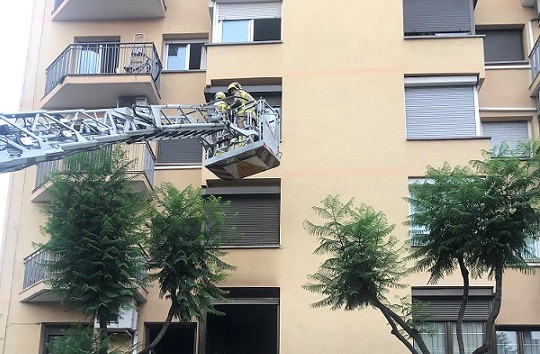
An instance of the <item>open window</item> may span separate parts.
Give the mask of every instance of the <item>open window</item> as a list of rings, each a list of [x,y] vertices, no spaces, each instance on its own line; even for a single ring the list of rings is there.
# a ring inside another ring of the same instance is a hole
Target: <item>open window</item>
[[[201,70],[205,68],[205,49],[203,41],[166,41],[164,45],[164,56],[163,54],[164,62],[164,70],[176,71]]]
[[[218,1],[215,6],[214,15],[213,42],[220,43],[242,43],[268,41],[280,41],[282,38],[282,1],[252,2],[231,3]]]
[[[195,354],[196,346],[196,323],[171,323],[165,334],[157,346],[153,349],[152,353],[172,353]],[[162,327],[163,323],[150,323],[146,325],[146,345],[149,345],[156,338]]]

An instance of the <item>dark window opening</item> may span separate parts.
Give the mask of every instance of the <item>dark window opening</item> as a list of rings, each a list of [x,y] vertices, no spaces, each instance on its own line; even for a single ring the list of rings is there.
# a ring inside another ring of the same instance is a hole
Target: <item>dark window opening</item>
[[[262,41],[281,40],[281,18],[275,18],[271,19],[254,19],[253,41]]]
[[[195,341],[196,323],[172,323],[159,343],[152,351],[153,354],[193,354],[195,351]],[[147,345],[151,343],[156,337],[161,329],[162,325],[161,323],[157,324],[147,324]]]
[[[201,61],[203,44],[201,43],[192,43],[190,46],[189,70],[196,70],[201,69]]]
[[[206,354],[226,354],[230,353],[239,354],[277,354],[278,342],[278,304],[228,304],[226,305],[216,305],[215,308],[226,314],[223,316],[208,314],[207,319],[206,350]]]

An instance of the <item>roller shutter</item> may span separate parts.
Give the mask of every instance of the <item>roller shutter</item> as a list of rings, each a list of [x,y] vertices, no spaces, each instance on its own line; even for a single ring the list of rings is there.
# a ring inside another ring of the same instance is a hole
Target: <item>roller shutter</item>
[[[485,62],[524,61],[524,54],[522,38],[522,29],[509,29],[507,30],[489,30],[477,31],[476,34],[481,35],[485,35],[484,42],[484,50]]]
[[[483,135],[486,136],[491,137],[490,146],[492,148],[499,146],[505,141],[511,149],[515,149],[520,142],[525,142],[529,141],[529,133],[528,122],[524,121],[516,121],[512,122],[482,122]]]
[[[404,26],[404,31],[406,35],[422,34],[449,33],[468,33],[472,31],[472,15],[471,17],[472,5],[471,0],[403,0]]]
[[[420,301],[421,304],[416,314],[430,321],[456,321],[458,316],[461,303],[461,298],[445,298],[441,299],[435,298],[415,298],[415,300]],[[491,298],[470,298],[466,307],[464,318],[465,321],[486,321],[491,309]]]
[[[158,150],[157,163],[168,164],[201,164],[202,160],[202,145],[199,139],[195,138],[187,138],[185,139],[164,140],[158,142]]]
[[[475,102],[474,95],[474,86],[437,86],[433,87],[405,87],[406,120],[407,138],[412,139],[430,139],[460,137],[469,137],[476,136]]]
[[[278,246],[280,239],[280,194],[240,194],[238,195],[222,195],[222,200],[231,202],[226,209],[226,213],[230,215],[236,214],[231,226],[235,227],[239,235],[238,239],[226,243],[225,246]]]
[[[277,18],[281,18],[281,12],[282,2],[254,2],[252,3],[220,3],[218,9],[218,20],[234,20],[257,19]]]

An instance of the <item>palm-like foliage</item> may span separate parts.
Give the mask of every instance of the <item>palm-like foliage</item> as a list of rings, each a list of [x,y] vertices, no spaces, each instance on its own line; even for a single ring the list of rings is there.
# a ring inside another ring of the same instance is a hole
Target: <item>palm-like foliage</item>
[[[181,192],[170,184],[164,184],[159,191],[159,196],[156,200],[158,208],[152,212],[149,228],[151,232],[148,249],[151,262],[151,268],[157,271],[148,277],[159,282],[161,296],[171,300],[171,306],[166,322],[156,340],[140,353],[146,353],[159,343],[173,317],[177,318],[181,321],[189,321],[202,318],[205,312],[220,314],[212,305],[213,299],[223,299],[225,292],[216,285],[227,277],[227,271],[234,269],[219,258],[225,254],[219,247],[221,243],[234,235],[234,229],[229,227],[230,223],[223,209],[223,205],[218,198],[211,196],[204,199],[197,190],[189,186]]]
[[[360,309],[371,306],[380,310],[392,327],[392,333],[409,348],[412,353],[417,352],[397,328],[400,327],[419,344],[423,353],[429,353],[418,333],[410,325],[392,310],[385,296],[390,289],[402,287],[398,280],[406,273],[405,264],[400,258],[401,248],[396,246],[397,241],[391,234],[395,226],[388,224],[385,215],[366,205],[355,207],[352,200],[342,204],[338,196],[328,196],[322,202],[322,206],[313,208],[316,214],[326,221],[321,226],[309,221],[304,222],[305,230],[319,239],[320,244],[314,254],[328,256],[316,273],[308,276],[310,282],[303,287],[312,292],[321,294],[325,297],[311,306],[316,307],[329,306],[333,309],[344,308],[348,310]]]
[[[65,159],[65,171],[54,175],[48,191],[51,196],[51,203],[43,209],[49,218],[42,230],[51,238],[43,247],[51,258],[45,265],[51,274],[50,281],[53,290],[59,294],[65,304],[88,315],[97,317],[103,330],[101,335],[106,336],[106,323],[118,316],[120,308],[127,305],[128,298],[133,296],[138,285],[136,277],[144,267],[142,253],[140,246],[143,236],[141,229],[143,222],[141,214],[146,205],[144,198],[133,190],[126,174],[130,162],[126,161],[124,154],[120,149],[102,150],[92,154],[80,154]]]
[[[426,175],[426,183],[410,185],[411,198],[407,198],[415,210],[409,218],[409,225],[422,226],[428,231],[422,235],[415,235],[418,242],[424,246],[414,250],[410,257],[417,260],[416,270],[429,270],[431,282],[436,282],[459,267],[464,281],[464,294],[457,329],[460,343],[460,325],[466,306],[469,287],[469,270],[474,278],[486,272],[495,278],[495,297],[493,309],[488,319],[485,342],[474,354],[487,352],[492,344],[492,337],[494,322],[499,313],[502,295],[502,277],[505,267],[516,267],[524,272],[528,270],[524,257],[528,256],[527,241],[532,237],[537,237],[540,223],[540,211],[538,202],[540,197],[539,179],[540,175],[540,148],[535,144],[527,146],[522,146],[516,151],[509,150],[507,146],[498,147],[493,154],[487,154],[484,160],[471,162],[471,167],[457,167],[453,169],[446,165],[439,169],[429,168]],[[525,155],[530,159],[522,159]]]

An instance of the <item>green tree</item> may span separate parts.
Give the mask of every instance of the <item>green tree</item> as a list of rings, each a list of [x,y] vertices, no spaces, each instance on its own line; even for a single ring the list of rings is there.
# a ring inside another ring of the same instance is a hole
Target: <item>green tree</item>
[[[214,197],[202,198],[199,191],[189,186],[181,192],[170,184],[163,184],[156,198],[157,207],[153,212],[150,219],[150,236],[148,250],[151,268],[157,272],[149,275],[149,279],[158,281],[160,288],[160,296],[168,299],[172,302],[166,319],[155,340],[138,354],[148,353],[159,344],[173,318],[185,322],[203,318],[204,312],[220,314],[212,305],[213,299],[223,299],[226,292],[215,285],[223,281],[232,267],[219,259],[226,253],[219,249],[221,242],[235,235],[227,216],[219,199]]]
[[[108,347],[108,342],[102,342],[98,335],[97,336],[92,327],[86,327],[79,325],[63,331],[63,335],[52,340],[49,344],[48,348],[50,354],[97,354],[101,352],[104,347]],[[119,350],[113,350],[107,354],[124,354]]]
[[[399,282],[406,272],[404,263],[399,255],[404,250],[396,246],[397,240],[390,235],[395,226],[388,224],[385,215],[364,204],[356,208],[352,200],[343,204],[337,196],[327,196],[322,202],[322,206],[312,207],[316,214],[327,222],[320,225],[308,221],[303,222],[307,231],[318,238],[320,243],[314,254],[330,256],[321,265],[316,273],[308,276],[310,282],[303,287],[312,292],[322,294],[325,298],[311,305],[314,307],[330,306],[333,310],[341,308],[352,310],[372,307],[379,310],[391,326],[391,333],[395,336],[413,353],[418,353],[407,337],[413,338],[423,354],[429,354],[427,347],[418,332],[399,310],[399,306],[389,304],[386,295],[390,290],[403,287]]]
[[[59,294],[64,304],[98,320],[101,343],[108,343],[107,323],[117,318],[121,308],[128,305],[128,299],[134,296],[138,286],[137,275],[145,268],[141,246],[143,239],[142,227],[144,223],[143,211],[148,207],[144,198],[133,190],[126,172],[131,163],[127,161],[121,149],[103,149],[92,153],[78,154],[65,159],[65,171],[53,175],[48,191],[51,196],[51,203],[43,209],[48,217],[43,232],[51,238],[42,246],[51,258],[45,265],[50,273],[50,283],[53,290]],[[101,354],[107,353],[107,344],[100,349]]]
[[[431,276],[430,281],[435,282],[459,268],[463,279],[464,291],[457,323],[458,342],[460,353],[464,353],[461,325],[468,299],[469,285],[469,277],[478,277],[486,273],[495,280],[494,306],[488,318],[483,345],[475,350],[473,354],[486,353],[495,345],[494,331],[495,321],[500,311],[502,299],[503,272],[507,267],[514,267],[526,272],[529,269],[524,258],[527,254],[527,241],[532,237],[537,237],[540,223],[540,211],[537,205],[540,197],[539,179],[540,175],[539,162],[539,149],[536,144],[513,152],[504,147],[495,150],[495,156],[487,155],[484,160],[471,162],[471,167],[462,167],[450,168],[447,164],[440,169],[428,168],[426,183],[412,185],[410,189],[412,196],[409,200],[415,211],[410,217],[409,224],[424,226],[429,231],[417,237],[417,241],[424,246],[414,250],[411,257],[417,260],[416,271],[427,270]],[[523,156],[531,157],[524,160]]]

